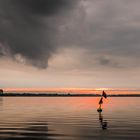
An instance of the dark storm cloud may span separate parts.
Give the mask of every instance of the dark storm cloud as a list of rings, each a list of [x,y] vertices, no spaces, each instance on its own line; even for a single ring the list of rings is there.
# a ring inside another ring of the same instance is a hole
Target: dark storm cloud
[[[47,16],[51,15],[51,17],[54,13],[54,15],[58,13],[55,13],[61,11],[59,10],[70,8],[68,7],[73,5],[72,4],[76,3],[72,0],[73,1],[61,0],[11,0],[11,2],[15,4],[17,7],[18,5],[20,10],[20,8],[25,11],[27,10],[27,12],[41,16]]]
[[[54,46],[53,42],[55,42],[55,29],[58,23],[52,24],[49,23],[50,18],[56,17],[60,14],[72,9],[72,7],[77,3],[72,0],[71,1],[63,0],[1,0],[0,3],[0,55],[3,56],[7,56],[6,55],[11,57],[17,61],[26,63],[31,64],[38,67],[43,68],[47,67],[48,61],[48,60],[55,51],[56,47],[56,43]]]
[[[80,61],[79,62],[77,67],[88,68],[98,68],[98,66],[109,67],[122,68],[126,67],[139,66],[138,58],[140,57],[139,53],[140,49],[140,38],[139,40],[140,32],[140,18],[139,14],[140,12],[139,8],[140,2],[139,0],[130,1],[132,0],[106,0],[102,1],[94,0],[1,0],[0,3],[0,55],[6,55],[11,57],[15,60],[20,62],[25,63],[31,64],[35,66],[44,68],[48,66],[47,65],[49,58],[58,50],[61,52],[62,49],[67,48],[72,50],[76,53],[76,57],[80,55],[76,61]],[[70,50],[66,56],[71,55],[70,57],[74,59],[74,53],[70,54]]]

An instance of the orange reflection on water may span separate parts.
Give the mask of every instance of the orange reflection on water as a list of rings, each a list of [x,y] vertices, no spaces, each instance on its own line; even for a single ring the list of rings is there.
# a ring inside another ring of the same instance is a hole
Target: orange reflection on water
[[[100,97],[5,97],[1,99],[0,109],[4,112],[1,116],[2,119],[6,118],[6,119],[14,121],[21,121],[22,118],[23,120],[24,121],[29,120],[33,120],[37,118],[44,118],[48,117],[52,118],[52,116],[59,120],[63,121],[64,118],[67,117],[66,118],[70,116],[72,117],[78,115],[76,116],[86,117],[89,113],[93,114],[93,119],[95,115],[99,116],[98,115],[97,109],[99,105],[99,101]],[[110,112],[111,114],[116,111],[121,110],[125,111],[128,110],[128,112],[134,108],[139,107],[140,105],[139,98],[121,97],[110,97],[108,98],[103,100],[103,106],[102,104],[103,112],[104,113],[106,113]]]
[[[55,105],[64,106],[67,104],[71,104],[69,105],[72,106],[76,107],[76,105],[81,105],[83,104],[85,106],[93,106],[93,107],[97,106],[99,101],[100,97],[14,97],[7,97],[3,99],[5,100],[4,101],[9,103],[7,104],[14,104],[12,103],[19,105],[17,104],[26,105],[32,105],[32,104],[36,106],[43,106],[51,104]],[[108,97],[108,98],[103,100],[103,105],[108,107],[112,106],[118,106],[132,104],[136,104],[136,100],[134,103],[133,99],[135,99],[138,97]],[[127,100],[125,99],[127,98]]]
[[[35,110],[38,110],[43,113],[46,110],[55,110],[56,114],[60,111],[65,111],[70,110],[74,112],[80,110],[97,110],[97,109],[99,105],[98,102],[99,104],[100,97],[5,97],[7,98],[3,98],[3,107],[6,111],[8,109],[9,111],[9,107],[14,108],[17,110],[22,112],[22,107],[26,112],[26,108],[31,108]],[[139,98],[137,97],[108,97],[107,99],[103,99],[102,109],[109,110],[125,108],[129,108],[129,106],[138,106],[140,105]]]

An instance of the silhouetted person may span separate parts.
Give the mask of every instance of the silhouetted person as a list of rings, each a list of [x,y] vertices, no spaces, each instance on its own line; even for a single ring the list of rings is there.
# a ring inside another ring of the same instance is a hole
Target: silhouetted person
[[[101,97],[99,101],[99,108],[97,110],[98,112],[102,112],[102,108],[101,107],[103,103],[103,98],[107,99],[105,98],[107,98],[107,93],[106,95],[105,91],[103,91]]]
[[[99,101],[99,108],[97,110],[99,113],[99,120],[101,124],[103,130],[107,129],[107,121],[105,120],[104,122],[103,117],[101,113],[102,111],[103,98],[107,99],[105,98],[107,98],[107,94],[103,91],[101,97]]]

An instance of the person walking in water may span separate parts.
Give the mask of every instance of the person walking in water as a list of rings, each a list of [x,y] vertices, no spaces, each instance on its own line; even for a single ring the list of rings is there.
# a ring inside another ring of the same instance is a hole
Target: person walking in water
[[[103,98],[107,99],[105,98],[107,98],[107,94],[103,91],[101,97],[101,99],[99,101],[99,108],[97,110],[98,112],[102,112],[102,108],[101,107],[103,103]]]

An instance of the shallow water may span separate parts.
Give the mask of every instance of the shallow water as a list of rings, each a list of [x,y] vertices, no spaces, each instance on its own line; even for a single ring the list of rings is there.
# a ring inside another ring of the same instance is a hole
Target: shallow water
[[[99,97],[0,97],[0,140],[10,140],[23,139],[31,140],[29,139],[40,140],[44,139],[49,140],[110,140],[133,140],[131,139],[140,140],[140,97],[111,97],[104,101],[103,108],[103,112],[98,114],[97,110]]]

